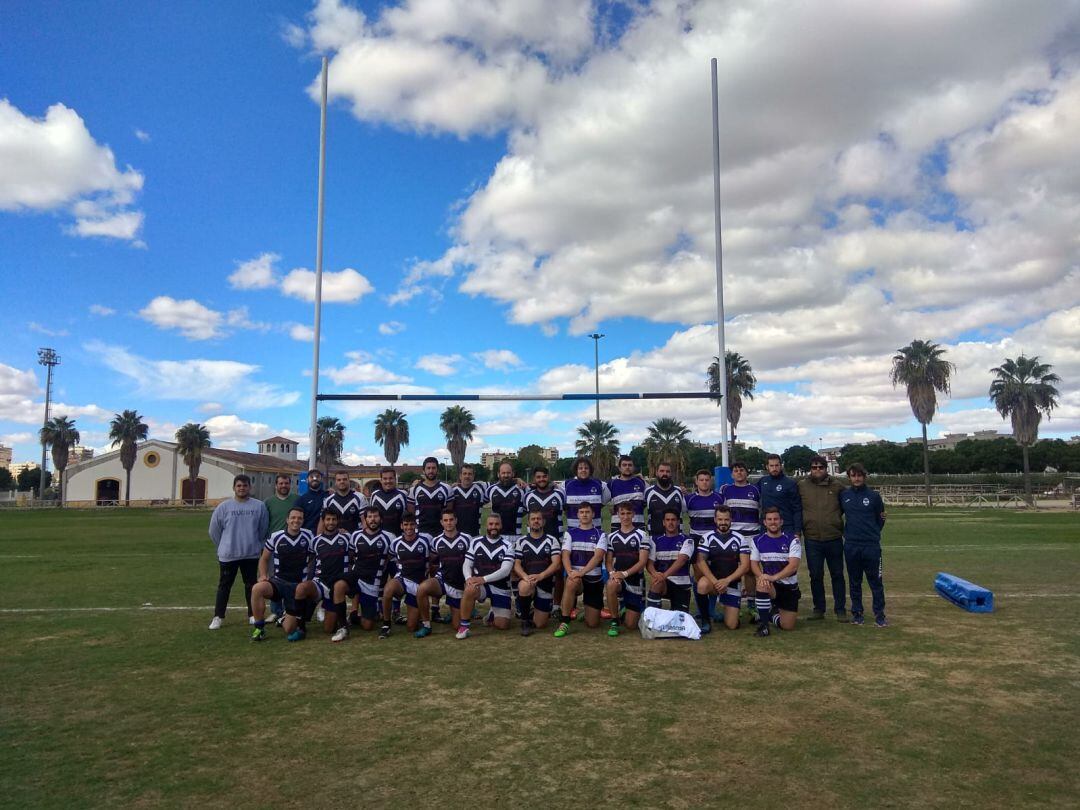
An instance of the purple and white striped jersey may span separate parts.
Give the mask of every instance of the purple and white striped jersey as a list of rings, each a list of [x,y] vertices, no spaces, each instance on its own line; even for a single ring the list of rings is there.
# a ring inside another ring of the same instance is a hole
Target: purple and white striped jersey
[[[761,518],[761,494],[757,486],[750,484],[739,486],[733,483],[723,484],[720,490],[722,501],[731,510],[732,530],[750,538],[762,531]]]
[[[379,512],[382,519],[381,528],[394,536],[401,535],[401,519],[404,514],[413,509],[413,504],[407,492],[397,488],[387,491],[380,488],[373,492],[370,499],[370,506],[374,508]]]
[[[270,552],[273,566],[272,576],[291,583],[298,583],[306,578],[306,571],[314,538],[311,532],[302,528],[296,537],[289,536],[287,530],[283,529],[272,533],[264,543],[264,548]]]
[[[324,497],[323,509],[335,511],[340,516],[339,528],[345,532],[352,533],[358,529],[360,516],[367,506],[367,499],[357,491],[350,491],[344,495],[332,491]]]
[[[340,531],[332,536],[321,534],[316,537],[312,543],[311,549],[315,559],[314,577],[327,585],[343,577],[350,567],[350,538],[348,534]]]
[[[508,588],[514,557],[514,550],[512,540],[505,536],[493,539],[485,535],[474,538],[465,556],[465,567],[471,569],[473,575],[486,578],[505,569],[505,576],[489,581],[490,584],[498,588]]]
[[[641,550],[649,550],[649,539],[643,528],[637,528],[625,533],[618,527],[608,534],[608,552],[612,554],[614,558],[613,571],[624,571],[636,565],[639,561]],[[644,574],[640,571],[627,579],[627,583],[632,586],[640,585]]]
[[[777,537],[771,537],[766,531],[752,538],[750,552],[750,560],[759,562],[764,573],[770,575],[776,574],[783,570],[789,563],[789,558],[802,558],[801,544],[797,538],[792,535],[784,533]],[[794,573],[777,581],[783,584],[792,585],[798,585],[797,569]]]
[[[525,490],[515,482],[505,485],[500,482],[496,482],[488,486],[487,495],[487,500],[493,512],[499,515],[502,521],[502,534],[517,538],[521,531],[520,520],[523,509]]]
[[[565,509],[565,493],[559,488],[550,485],[546,491],[540,491],[534,487],[530,488],[526,494],[523,507],[526,514],[534,509],[538,508],[545,515],[545,533],[556,538],[561,537],[563,532],[562,519]]]
[[[750,553],[749,542],[741,534],[731,531],[723,535],[713,530],[703,534],[697,541],[695,553],[701,557],[716,578],[725,578],[731,576],[738,568],[741,561],[740,555]]]
[[[372,583],[380,581],[385,570],[388,552],[392,538],[388,533],[380,530],[369,535],[366,531],[362,530],[353,533],[350,538],[350,557],[352,561],[353,571],[359,578],[367,582]]]
[[[687,558],[687,563],[680,569],[680,573],[668,577],[668,581],[674,585],[689,586],[691,581],[688,571],[694,552],[694,541],[680,533],[675,535],[660,534],[651,538],[649,558],[658,572],[666,572],[676,561],[679,556],[684,554]]]
[[[646,483],[640,476],[636,475],[628,479],[624,479],[620,476],[612,478],[608,483],[608,487],[610,494],[611,518],[610,524],[613,532],[620,524],[616,509],[621,502],[630,502],[634,508],[634,526],[640,528],[644,526],[644,507]]]
[[[594,523],[600,524],[602,506],[610,500],[611,496],[607,484],[595,479],[581,479],[576,477],[565,481],[564,486],[567,522],[567,528],[577,528],[579,524],[577,513],[578,507],[586,501],[593,505],[593,517]]]
[[[689,526],[690,534],[695,540],[708,532],[712,531],[715,526],[715,508],[722,503],[722,497],[718,492],[713,491],[703,494],[695,490],[685,497],[686,508],[689,518]]]
[[[606,552],[608,548],[606,534],[595,526],[589,529],[582,529],[576,526],[570,528],[564,533],[562,541],[562,552],[570,552],[571,568],[575,570],[582,568],[589,563],[597,550]],[[602,565],[598,565],[583,576],[587,580],[599,580],[602,575]]]
[[[475,481],[465,488],[460,483],[453,485],[452,492],[454,509],[458,522],[458,528],[461,532],[472,535],[478,534],[480,530],[480,520],[482,508],[488,497],[487,486],[484,482]]]
[[[431,487],[426,486],[422,481],[417,481],[412,488],[411,495],[417,514],[418,531],[434,536],[441,533],[441,514],[444,507],[452,504],[453,496],[451,487],[446,482],[437,482]]]
[[[396,564],[400,575],[406,579],[419,583],[427,577],[431,540],[430,536],[423,534],[419,534],[410,542],[403,535],[394,538],[390,546],[390,556]]]
[[[664,534],[663,519],[663,512],[670,508],[676,510],[681,516],[685,507],[685,500],[682,492],[679,488],[674,486],[666,490],[654,484],[647,487],[645,491],[645,507],[648,517],[648,529],[651,536],[656,537]]]

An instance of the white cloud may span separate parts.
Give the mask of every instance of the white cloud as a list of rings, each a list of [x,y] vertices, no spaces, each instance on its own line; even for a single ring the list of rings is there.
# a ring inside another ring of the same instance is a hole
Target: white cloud
[[[314,327],[303,324],[292,324],[289,328],[289,335],[293,340],[300,341],[313,342],[314,338]]]
[[[353,269],[347,268],[338,272],[323,272],[322,299],[324,303],[354,303],[367,294],[374,291],[374,288],[365,276]],[[286,295],[310,302],[314,302],[316,277],[314,272],[303,268],[298,268],[289,272],[281,282],[281,290]]]
[[[399,334],[406,329],[406,325],[398,321],[393,320],[379,324],[378,329],[379,333],[386,336],[391,336]]]
[[[514,352],[508,349],[491,349],[476,353],[473,356],[480,360],[486,368],[497,370],[509,370],[521,367],[524,362]]]
[[[116,310],[107,306],[96,304],[89,305],[89,312],[93,315],[104,317],[110,316],[116,314]]]
[[[76,220],[69,232],[82,236],[103,236],[129,240],[135,239],[142,224],[143,214],[128,208],[143,184],[143,176],[133,168],[118,169],[112,150],[94,140],[81,117],[73,110],[61,104],[50,105],[44,118],[35,118],[24,114],[6,99],[0,99],[0,210],[27,210],[44,211],[69,208]]]
[[[210,417],[204,423],[210,435],[213,446],[229,449],[244,450],[250,449],[254,451],[254,444],[260,439],[269,437],[272,433],[268,424],[244,420],[234,414],[223,414]]]
[[[144,130],[136,128],[133,133],[138,140],[144,143],[147,143],[151,141],[151,135]]]
[[[198,406],[196,410],[201,413],[212,414],[220,413],[225,408],[220,402],[207,402]]]
[[[63,329],[59,329],[48,327],[33,321],[27,323],[27,327],[30,331],[47,336],[54,337],[61,337],[70,335],[69,330]]]
[[[43,415],[43,407],[39,412],[34,412],[35,405],[33,399],[40,391],[35,374],[32,370],[22,370],[0,362],[0,419],[22,423],[40,423]]]
[[[229,285],[235,289],[263,289],[273,287],[277,285],[276,264],[281,258],[277,253],[265,252],[254,258],[243,262],[237,262],[237,268],[228,278]]]
[[[412,379],[389,370],[371,361],[370,356],[363,352],[354,351],[345,353],[350,362],[342,367],[331,367],[323,370],[323,373],[338,385],[373,385],[383,383],[408,383]]]
[[[457,365],[463,359],[461,355],[457,354],[442,354],[434,353],[426,355],[420,357],[415,364],[416,368],[426,371],[437,376],[449,376],[457,373]]]
[[[221,337],[223,333],[221,329],[224,319],[221,313],[210,309],[192,299],[177,300],[169,296],[158,296],[150,301],[138,314],[143,319],[162,329],[175,329],[189,339],[202,340]]]

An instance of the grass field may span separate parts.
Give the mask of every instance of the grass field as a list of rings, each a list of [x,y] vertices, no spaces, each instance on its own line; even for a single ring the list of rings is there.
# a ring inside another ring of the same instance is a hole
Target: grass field
[[[318,629],[303,644],[287,644],[276,629],[269,644],[251,644],[242,612],[232,610],[221,632],[208,632],[217,566],[205,531],[209,513],[143,511],[3,513],[0,517],[0,679],[0,803],[7,807],[104,806],[542,806],[694,806],[738,803],[739,807],[1076,805],[1079,792],[1076,692],[1080,679],[1080,515],[893,509],[885,534],[885,576],[891,629],[855,628],[826,620],[761,640],[745,629],[714,633],[700,642],[612,639],[578,625],[566,640],[479,629],[469,641],[456,642],[444,626],[422,642],[399,630],[386,642],[359,631],[345,644],[331,645]],[[932,594],[932,578],[939,569],[954,572],[995,590],[998,609],[991,615],[968,615]],[[809,609],[809,586],[803,569],[803,612]],[[232,604],[243,603],[238,583]]]

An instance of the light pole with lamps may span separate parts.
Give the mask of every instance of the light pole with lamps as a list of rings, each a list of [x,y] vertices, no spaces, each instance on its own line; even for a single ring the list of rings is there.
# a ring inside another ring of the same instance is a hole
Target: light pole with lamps
[[[595,384],[596,398],[595,402],[596,412],[596,419],[598,422],[600,418],[599,397],[599,375],[598,352],[598,345],[599,339],[604,338],[606,335],[596,332],[587,336],[594,340],[594,356]]]
[[[38,352],[38,362],[47,368],[47,380],[45,396],[45,410],[43,426],[47,426],[50,417],[51,390],[52,384],[53,368],[60,364],[60,356],[51,348],[41,348]],[[39,489],[39,499],[44,499],[46,473],[47,453],[45,443],[42,441],[42,458],[40,470]]]

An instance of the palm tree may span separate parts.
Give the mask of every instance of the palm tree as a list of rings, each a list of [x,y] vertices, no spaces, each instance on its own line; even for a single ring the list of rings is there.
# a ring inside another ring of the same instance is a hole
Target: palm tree
[[[62,508],[63,502],[63,478],[69,457],[69,448],[79,443],[80,435],[73,420],[69,420],[66,416],[58,416],[49,420],[39,431],[39,437],[42,444],[51,448],[51,454],[57,474],[56,478],[58,503]]]
[[[197,501],[197,485],[199,469],[201,464],[203,450],[211,446],[210,435],[206,426],[196,423],[187,423],[179,428],[175,434],[178,452],[182,455],[185,464],[188,468],[191,485],[192,504]]]
[[[408,445],[410,439],[409,432],[409,425],[405,414],[395,409],[388,409],[375,418],[375,441],[383,447],[384,456],[391,466],[395,465],[399,457],[401,448]]]
[[[951,390],[951,377],[956,365],[942,358],[946,350],[931,341],[913,340],[909,345],[899,349],[892,359],[891,380],[894,387],[900,384],[905,385],[912,412],[922,428],[923,454],[926,500],[928,507],[932,505],[929,455],[927,433],[927,424],[932,421],[937,405],[937,393],[949,394]]]
[[[574,445],[578,451],[589,456],[594,468],[594,475],[601,479],[608,477],[615,466],[616,461],[619,455],[618,429],[608,421],[600,419],[594,419],[588,421],[578,428],[579,438]]]
[[[726,414],[729,425],[731,448],[734,448],[737,426],[739,422],[744,399],[752,401],[756,382],[756,378],[748,361],[737,352],[725,351],[725,363],[727,375],[727,397]],[[721,392],[719,377],[719,357],[715,356],[707,371],[707,378],[710,392],[717,394]],[[720,398],[716,397],[717,406],[721,405]]]
[[[317,422],[316,453],[316,466],[321,458],[328,474],[330,465],[340,464],[345,438],[345,425],[337,418],[328,416],[319,418]]]
[[[661,418],[654,421],[647,429],[647,438],[641,443],[647,454],[647,462],[653,471],[662,460],[672,464],[674,477],[677,482],[682,483],[690,431],[688,427],[678,419],[670,418]]]
[[[442,413],[440,420],[440,426],[447,441],[447,448],[450,453],[452,462],[459,469],[464,463],[465,454],[468,440],[472,440],[476,427],[472,413],[461,406],[451,406]]]
[[[121,463],[126,473],[125,494],[125,506],[130,506],[130,491],[131,473],[137,456],[137,442],[144,441],[148,438],[148,427],[136,410],[127,410],[115,415],[110,424],[109,437],[112,441],[112,447],[120,446],[120,457]]]
[[[1037,440],[1039,427],[1043,413],[1049,418],[1051,411],[1057,406],[1060,393],[1054,384],[1061,382],[1060,376],[1051,372],[1051,364],[1040,363],[1038,355],[1028,358],[1022,354],[1014,360],[1007,358],[1001,366],[990,369],[995,376],[989,388],[989,397],[1002,417],[1010,417],[1015,441],[1022,447],[1025,494],[1028,503],[1033,504],[1030,478],[1029,457],[1029,447]]]

